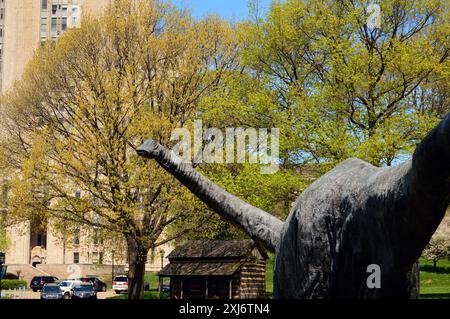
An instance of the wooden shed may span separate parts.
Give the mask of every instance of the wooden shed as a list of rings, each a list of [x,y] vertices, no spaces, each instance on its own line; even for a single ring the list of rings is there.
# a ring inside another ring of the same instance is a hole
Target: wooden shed
[[[232,240],[226,241],[201,240],[197,241],[189,241],[175,249],[168,257],[170,263],[159,272],[160,286],[165,278],[170,278],[170,289],[171,297],[177,299],[253,299],[264,298],[266,290],[265,281],[266,262],[268,257],[265,251],[257,247],[252,240]]]

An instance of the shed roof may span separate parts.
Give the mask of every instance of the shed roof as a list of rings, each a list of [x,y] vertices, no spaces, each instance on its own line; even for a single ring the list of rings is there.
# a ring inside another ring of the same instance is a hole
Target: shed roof
[[[245,258],[256,246],[252,240],[195,240],[193,241],[188,241],[182,245],[176,248],[168,255],[168,259],[190,259],[229,258]]]
[[[234,274],[240,267],[240,263],[238,262],[233,263],[229,262],[222,263],[218,262],[198,262],[200,263],[192,262],[188,262],[186,263],[174,263],[169,264],[165,267],[159,272],[159,276],[221,276],[230,276]]]

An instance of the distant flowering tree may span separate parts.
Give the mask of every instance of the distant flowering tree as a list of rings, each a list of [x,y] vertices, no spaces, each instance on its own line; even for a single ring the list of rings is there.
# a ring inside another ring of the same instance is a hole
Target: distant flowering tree
[[[428,245],[425,249],[422,256],[426,259],[433,261],[433,267],[436,268],[438,260],[448,258],[450,249],[450,218],[446,218],[438,229]]]

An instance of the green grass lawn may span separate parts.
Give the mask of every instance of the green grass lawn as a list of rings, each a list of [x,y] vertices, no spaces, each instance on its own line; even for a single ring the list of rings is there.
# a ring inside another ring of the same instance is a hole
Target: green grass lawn
[[[450,299],[450,261],[444,260],[439,261],[436,269],[433,269],[432,262],[421,260],[420,285],[422,299]],[[150,283],[150,291],[144,293],[144,299],[160,299],[160,296],[157,290],[158,284],[158,278],[155,272],[145,275],[145,280]],[[272,256],[268,261],[266,271],[266,284],[267,298],[272,298],[273,294],[273,272],[274,260]],[[109,299],[127,299],[127,294],[115,296]]]
[[[450,261],[446,260],[440,260],[437,264],[437,268],[433,269],[432,262],[421,260],[420,284],[421,296],[422,299],[450,299]]]
[[[271,255],[267,263],[266,268],[266,298],[271,299],[272,299],[273,295],[273,278],[274,260],[274,256]]]
[[[160,299],[159,293],[156,291],[149,291],[144,293],[144,299]],[[127,294],[122,294],[107,298],[109,299],[128,299]]]

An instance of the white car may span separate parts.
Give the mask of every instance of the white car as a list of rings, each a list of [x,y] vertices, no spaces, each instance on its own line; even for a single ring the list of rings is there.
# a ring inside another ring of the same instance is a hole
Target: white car
[[[112,287],[116,294],[123,293],[128,291],[128,277],[124,275],[120,276],[116,276],[113,281],[112,283]]]
[[[63,298],[64,299],[71,299],[73,295],[73,291],[75,287],[79,286],[83,283],[81,281],[77,280],[64,280],[59,283],[60,288],[62,292]]]
[[[128,284],[129,284],[127,275],[122,275],[114,277],[112,284],[113,290],[114,290],[116,294],[125,293],[129,292],[128,291]],[[150,291],[150,283],[144,280],[144,291]]]

